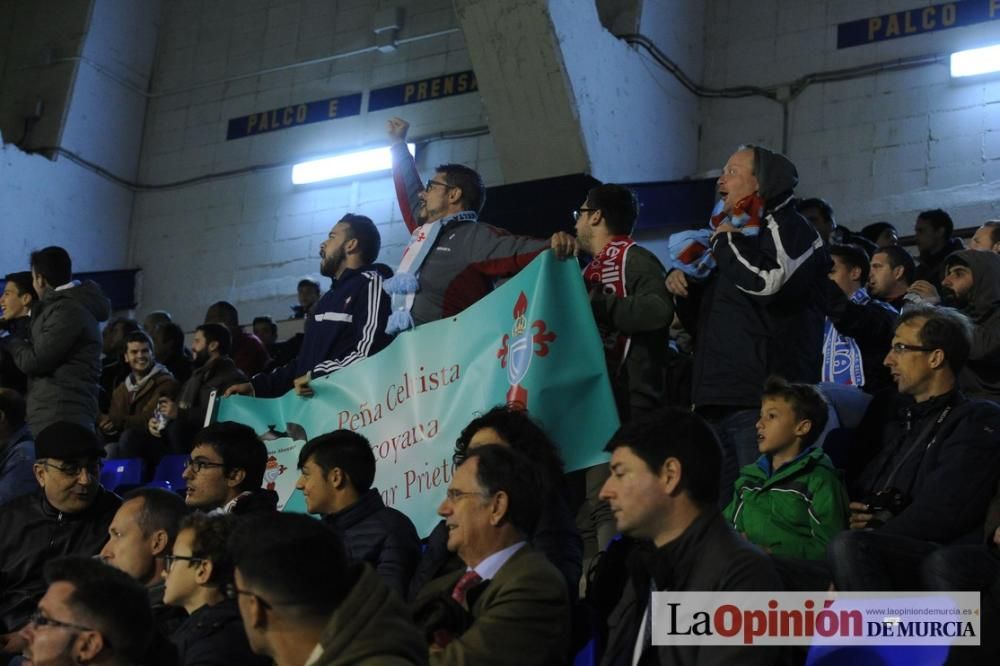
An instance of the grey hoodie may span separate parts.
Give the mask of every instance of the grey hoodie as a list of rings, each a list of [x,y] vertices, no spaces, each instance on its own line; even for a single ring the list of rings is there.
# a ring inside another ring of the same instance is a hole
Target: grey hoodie
[[[69,421],[93,430],[98,413],[98,384],[100,376],[102,343],[99,324],[110,316],[110,302],[96,283],[89,281],[60,291],[49,289],[32,312],[31,340],[11,338],[6,343],[16,365],[28,377],[27,418],[31,431],[36,434],[55,421]]]
[[[971,397],[979,397],[994,400],[1000,399],[1000,255],[989,252],[970,250],[960,250],[949,255],[945,261],[946,268],[958,263],[968,266],[973,276],[973,284],[968,295],[968,301],[962,310],[974,323],[972,345],[969,358],[959,376],[960,388]]]

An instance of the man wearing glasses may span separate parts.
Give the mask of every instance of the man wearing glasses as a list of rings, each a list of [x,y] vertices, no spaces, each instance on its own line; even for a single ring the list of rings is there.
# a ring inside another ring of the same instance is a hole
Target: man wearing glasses
[[[233,520],[230,516],[218,515],[210,516],[199,512],[186,517],[182,523],[170,555],[163,556],[165,585],[164,603],[182,607],[188,612],[188,618],[171,637],[178,650],[178,666],[210,664],[227,664],[254,665],[271,663],[252,654],[240,617],[236,601],[227,597],[226,591],[233,581],[233,567],[227,551],[227,542],[233,527]]]
[[[958,390],[957,377],[969,356],[972,326],[966,317],[954,310],[923,305],[908,307],[901,316],[885,360],[902,399],[886,408],[884,401],[874,400],[858,431],[856,454],[870,458],[858,477],[848,477],[851,501],[850,529],[836,536],[829,545],[828,556],[836,589],[845,591],[921,589],[920,566],[927,553],[981,529],[1000,473],[1000,448],[995,440],[1000,429],[1000,408],[995,403],[969,399]]]
[[[240,514],[276,510],[278,498],[276,491],[261,488],[267,459],[266,447],[249,426],[232,422],[219,422],[204,428],[195,436],[190,458],[186,463],[183,477],[186,482],[185,502],[189,508],[207,512]]]
[[[393,175],[400,209],[411,238],[393,279],[386,282],[386,290],[394,297],[387,331],[392,334],[432,321],[456,315],[493,290],[495,280],[512,277],[544,250],[551,247],[560,259],[573,255],[576,249],[575,238],[564,232],[557,232],[548,240],[512,235],[503,230],[477,221],[485,200],[485,186],[481,177],[474,169],[458,164],[440,165],[430,180],[422,184],[413,158],[407,150],[406,139],[409,125],[404,119],[392,118],[387,125],[393,160]]]
[[[100,664],[104,666],[125,666],[145,662],[153,632],[153,620],[142,588],[127,575],[93,558],[66,557],[51,561],[45,567],[45,578],[48,588],[21,633],[26,645],[23,652],[25,658],[37,666],[63,664]]]
[[[40,488],[34,492],[11,501],[0,510],[0,629],[4,634],[0,639],[0,652],[18,653],[24,645],[23,638],[14,633],[23,627],[46,587],[42,574],[45,563],[55,557],[66,555],[94,556],[100,551],[107,537],[108,527],[121,502],[117,496],[103,489],[100,484],[101,459],[104,452],[94,432],[74,423],[56,422],[43,430],[36,436],[33,472]]]
[[[490,444],[470,450],[466,459],[455,472],[445,498],[438,510],[448,527],[448,549],[457,554],[467,567],[432,580],[418,594],[413,605],[415,621],[429,639],[431,664],[495,663],[498,650],[517,657],[517,663],[525,665],[565,663],[569,654],[570,616],[568,588],[562,575],[546,557],[527,544],[527,536],[533,533],[541,513],[537,501],[545,482],[524,455],[500,444]]]

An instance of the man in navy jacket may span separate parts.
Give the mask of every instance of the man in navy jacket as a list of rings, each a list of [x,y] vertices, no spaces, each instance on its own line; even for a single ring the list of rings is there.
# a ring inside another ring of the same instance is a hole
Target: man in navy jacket
[[[277,397],[294,388],[299,395],[308,396],[313,393],[308,381],[341,369],[384,348],[392,339],[385,331],[390,309],[390,301],[382,286],[383,280],[391,276],[391,270],[384,265],[374,263],[379,253],[381,241],[379,232],[372,220],[362,215],[347,214],[331,229],[328,239],[320,245],[321,275],[335,279],[333,288],[322,296],[309,319],[298,358],[269,372],[256,374],[249,383],[237,384],[227,390],[226,395],[241,394],[263,397]]]

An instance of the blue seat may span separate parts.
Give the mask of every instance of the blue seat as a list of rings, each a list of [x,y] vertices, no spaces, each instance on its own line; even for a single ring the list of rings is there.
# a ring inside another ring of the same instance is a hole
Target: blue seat
[[[145,468],[144,461],[140,458],[130,458],[128,459],[111,459],[104,462],[100,476],[101,484],[109,490],[114,491],[123,486],[137,486],[142,484]]]
[[[159,463],[154,473],[153,478],[149,485],[163,488],[175,491],[180,491],[186,489],[186,481],[183,479],[184,465],[189,456],[185,454],[176,454],[163,457]]]

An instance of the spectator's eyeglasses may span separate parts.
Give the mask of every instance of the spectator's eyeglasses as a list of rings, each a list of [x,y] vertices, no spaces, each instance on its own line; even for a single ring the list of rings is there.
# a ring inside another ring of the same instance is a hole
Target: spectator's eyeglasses
[[[80,625],[56,620],[45,616],[40,610],[37,610],[29,616],[28,623],[34,627],[44,627],[65,628],[83,631],[96,631],[95,629]]]
[[[232,600],[236,600],[239,594],[253,597],[266,609],[271,610],[272,608],[271,604],[257,594],[247,590],[242,590],[236,587],[235,583],[229,583],[224,586],[223,591],[227,599]]]
[[[191,556],[181,556],[170,554],[156,557],[164,562],[164,571],[168,573],[170,572],[173,563],[177,560],[200,563],[201,562],[207,561],[207,558]]]
[[[931,352],[936,350],[938,348],[915,345],[911,345],[903,343],[893,343],[890,349],[890,353],[898,354],[902,354],[906,352]]]
[[[572,214],[574,222],[579,220],[580,216],[584,213],[594,212],[600,209],[592,208],[579,208],[581,209],[573,210]]]
[[[72,478],[78,477],[83,470],[86,470],[90,476],[96,476],[100,473],[102,465],[100,459],[83,462],[72,462],[61,465],[56,464],[46,460],[41,463],[45,466],[56,469],[65,475]]]
[[[436,185],[446,189],[452,189],[456,187],[442,182],[431,179],[426,182],[424,191],[429,193],[433,187]]]
[[[453,503],[454,503],[466,496],[479,496],[485,498],[491,497],[493,494],[477,491],[463,491],[455,489],[448,489],[446,493],[447,499]]]
[[[184,461],[184,468],[186,469],[191,468],[195,473],[199,473],[207,468],[225,468],[225,463],[218,463],[201,459],[193,459],[189,458]]]

